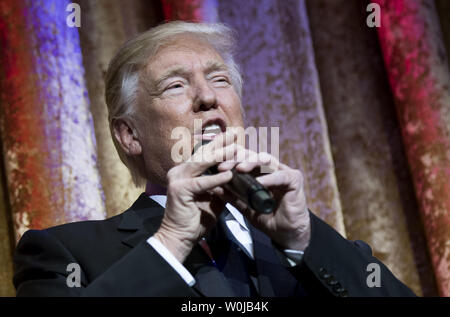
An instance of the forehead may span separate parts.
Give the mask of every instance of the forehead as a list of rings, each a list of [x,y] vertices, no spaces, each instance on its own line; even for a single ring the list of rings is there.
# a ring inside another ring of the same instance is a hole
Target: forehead
[[[197,67],[203,67],[205,68],[213,64],[225,64],[219,53],[205,40],[193,35],[179,35],[160,47],[155,55],[151,58],[150,58],[146,68],[147,72],[151,77],[156,78],[171,69],[180,68],[188,70]]]

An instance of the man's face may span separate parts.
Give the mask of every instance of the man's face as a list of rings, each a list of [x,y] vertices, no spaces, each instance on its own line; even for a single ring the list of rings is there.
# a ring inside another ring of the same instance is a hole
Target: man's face
[[[160,49],[150,60],[147,66],[141,83],[142,91],[139,98],[137,127],[147,176],[150,181],[166,186],[166,175],[169,169],[176,165],[171,156],[172,146],[179,140],[171,138],[172,130],[177,127],[187,127],[191,133],[191,140],[201,138],[202,131],[194,131],[194,119],[202,120],[202,130],[208,131],[215,127],[223,131],[228,127],[244,127],[240,98],[231,82],[231,76],[221,56],[208,44],[202,40],[191,35],[180,35]],[[208,138],[206,131],[202,138]]]

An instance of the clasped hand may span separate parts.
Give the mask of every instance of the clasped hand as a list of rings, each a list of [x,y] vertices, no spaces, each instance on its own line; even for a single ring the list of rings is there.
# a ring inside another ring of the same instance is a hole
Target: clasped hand
[[[310,220],[305,198],[302,173],[281,163],[273,156],[267,153],[258,153],[246,149],[237,143],[237,134],[232,130],[228,129],[226,133],[219,134],[208,144],[203,146],[186,161],[170,169],[167,175],[167,201],[164,216],[160,227],[154,236],[182,263],[200,238],[206,234],[215,224],[226,203],[231,203],[249,220],[252,225],[263,232],[284,249],[304,251],[309,244],[310,236]],[[262,174],[256,178],[260,183],[271,191],[277,202],[277,209],[272,214],[260,214],[250,208],[223,187],[231,180],[233,167],[236,171],[247,173],[264,166],[270,173]],[[203,175],[205,169],[218,164],[219,173],[214,175]]]

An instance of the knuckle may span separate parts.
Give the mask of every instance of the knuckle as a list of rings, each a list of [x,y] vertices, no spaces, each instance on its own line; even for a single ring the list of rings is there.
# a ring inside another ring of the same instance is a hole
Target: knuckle
[[[188,187],[192,189],[190,190],[198,190],[202,187],[199,178],[194,178],[190,179]]]
[[[169,196],[177,195],[180,191],[182,187],[182,184],[180,184],[180,181],[172,181],[174,182],[170,182],[167,187],[167,191]]]
[[[292,176],[291,174],[287,172],[283,172],[282,174],[284,179],[285,184],[288,184],[292,182]]]
[[[296,180],[301,184],[303,184],[304,178],[302,172],[299,170],[294,170],[293,174]]]

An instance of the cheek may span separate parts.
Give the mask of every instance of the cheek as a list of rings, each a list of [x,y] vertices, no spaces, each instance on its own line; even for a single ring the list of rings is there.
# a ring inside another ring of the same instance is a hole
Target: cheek
[[[192,109],[192,102],[185,94],[180,96],[167,98],[158,105],[158,111],[154,115],[154,117],[158,117],[162,121],[170,122],[177,121],[182,121],[186,116]]]
[[[151,107],[144,112],[146,124],[152,127],[156,134],[161,135],[166,135],[171,133],[172,129],[178,126],[190,126],[184,123],[189,119],[189,111],[190,105],[188,100],[184,97],[180,96],[180,97],[167,98],[163,100],[158,100],[153,103]]]
[[[192,113],[185,111],[183,105],[178,105],[175,108],[172,104],[172,107],[166,106],[166,110],[155,115],[155,123],[152,131],[154,140],[160,142],[160,155],[165,154],[170,155],[172,146],[176,143],[180,136],[180,133],[183,132],[183,136],[188,133],[190,139],[190,127],[193,121]]]

